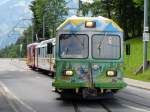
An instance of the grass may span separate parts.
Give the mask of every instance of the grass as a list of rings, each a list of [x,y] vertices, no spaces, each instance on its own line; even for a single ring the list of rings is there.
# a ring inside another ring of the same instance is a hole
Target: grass
[[[142,65],[143,61],[143,43],[142,39],[138,38],[134,38],[134,39],[129,40],[124,43],[130,43],[131,45],[131,55],[129,56],[124,55],[124,59],[125,63],[124,61],[125,66],[124,68],[125,76],[131,78],[139,80],[141,80],[145,81],[150,82],[150,68],[143,73],[137,75],[135,74],[138,68]],[[150,42],[148,42],[148,60],[150,60]]]

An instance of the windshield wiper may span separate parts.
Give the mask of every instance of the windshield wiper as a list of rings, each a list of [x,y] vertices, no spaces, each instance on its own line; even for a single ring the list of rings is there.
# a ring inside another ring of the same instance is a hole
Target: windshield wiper
[[[85,39],[83,37],[83,42],[81,42],[81,45],[84,50],[85,46]]]
[[[99,57],[101,53],[101,49],[103,42],[104,44],[105,38],[107,35],[106,33],[102,40],[100,40],[98,45],[99,53]]]
[[[69,51],[69,50],[68,46],[66,49],[65,47],[65,54],[67,55]]]
[[[99,55],[100,57],[101,51],[102,41],[100,41],[98,45]]]

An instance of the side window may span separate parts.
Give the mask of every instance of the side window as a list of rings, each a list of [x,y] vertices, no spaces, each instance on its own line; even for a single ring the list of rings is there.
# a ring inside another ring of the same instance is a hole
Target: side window
[[[45,56],[45,47],[43,47],[43,59]]]
[[[53,44],[51,42],[47,44],[47,54],[53,54]]]
[[[42,59],[44,56],[44,47],[42,47]]]
[[[45,47],[45,49],[46,59],[48,56],[47,51],[47,47]]]
[[[44,47],[44,57],[45,59],[47,55],[46,51],[46,47]]]
[[[42,57],[42,48],[40,48],[40,57]]]
[[[44,57],[44,46],[42,49],[42,57]]]
[[[38,56],[40,56],[40,48],[38,48]]]

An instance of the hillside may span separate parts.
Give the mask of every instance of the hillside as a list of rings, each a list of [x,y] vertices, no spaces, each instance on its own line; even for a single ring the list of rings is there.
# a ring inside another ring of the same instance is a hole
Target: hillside
[[[21,32],[22,31],[18,32],[17,30],[17,32],[12,28],[14,28],[14,26],[18,27],[29,26],[25,23],[32,24],[29,22],[25,21],[25,22],[20,20],[27,18],[32,18],[32,13],[29,8],[29,4],[34,0],[1,0],[0,5],[0,10],[1,14],[0,19],[0,48],[3,48],[11,44],[14,44],[17,40],[19,37],[19,35],[13,35],[15,32],[15,34],[18,33],[17,34]],[[8,37],[8,34],[12,34],[10,35]],[[19,20],[20,22],[18,25]]]
[[[5,49],[1,49],[0,52],[0,58],[15,58],[24,57],[22,58],[26,57],[26,50],[27,44],[33,43],[32,42],[32,27],[31,26],[26,30],[25,30],[22,36],[18,39],[16,43],[4,48]],[[22,43],[22,50],[21,48],[20,50],[20,46]],[[21,52],[19,51],[21,50]]]
[[[150,81],[150,69],[145,72],[146,73],[136,75],[135,73],[140,66],[142,65],[143,61],[143,43],[142,39],[136,38],[134,39],[133,39],[126,41],[126,43],[130,43],[131,45],[131,54],[130,56],[126,56],[125,54],[125,61],[124,66],[125,64],[124,70],[126,77],[128,77],[132,78],[146,81]],[[150,60],[150,41],[148,44],[148,60]]]

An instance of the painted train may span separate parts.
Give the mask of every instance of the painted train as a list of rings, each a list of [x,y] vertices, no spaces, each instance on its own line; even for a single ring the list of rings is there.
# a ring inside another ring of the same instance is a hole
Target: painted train
[[[55,74],[55,81],[51,84],[55,87],[56,91],[62,95],[77,94],[82,96],[85,98],[89,96],[97,96],[110,95],[127,86],[123,80],[123,30],[114,22],[110,19],[103,17],[78,17],[74,16],[65,20],[57,29],[57,34],[56,38],[51,39],[44,41],[40,43],[35,43],[28,45],[27,50],[28,48],[27,62],[28,66],[32,68],[37,68],[47,70]]]
[[[43,70],[48,71],[52,74],[56,73],[55,72],[55,40],[57,39],[53,38],[48,40],[43,41],[40,43],[33,43],[28,45],[27,48],[27,64],[30,68],[35,69],[39,69]]]

